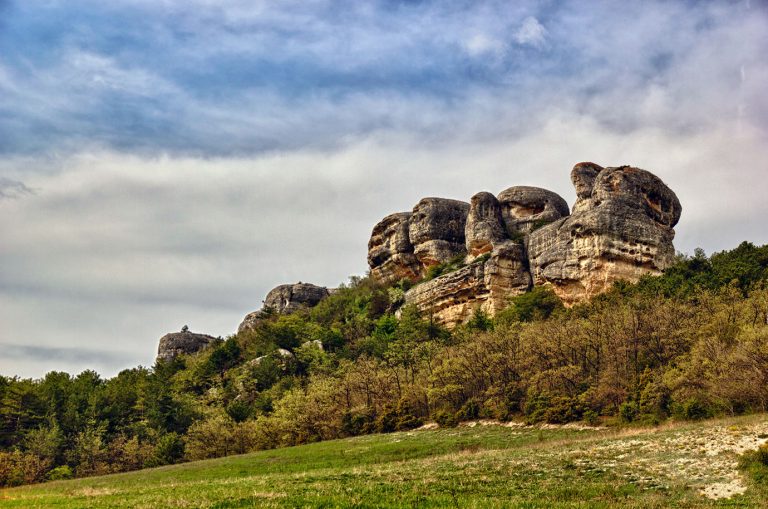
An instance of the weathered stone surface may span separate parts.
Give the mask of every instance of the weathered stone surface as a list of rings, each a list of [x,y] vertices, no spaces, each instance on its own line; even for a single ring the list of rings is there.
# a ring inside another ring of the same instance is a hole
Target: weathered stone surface
[[[173,359],[179,355],[196,353],[209,345],[213,341],[217,339],[213,337],[205,334],[199,334],[186,331],[181,332],[170,333],[163,336],[159,342],[157,360],[169,361]]]
[[[675,194],[657,177],[647,171],[627,166],[606,168],[585,161],[576,165],[570,175],[578,197],[571,215],[567,204],[558,194],[540,188],[524,186],[511,187],[495,197],[485,192],[476,194],[469,205],[463,202],[434,198],[423,199],[410,213],[390,215],[375,227],[369,246],[369,261],[372,277],[383,282],[392,282],[405,277],[418,282],[430,266],[447,261],[465,252],[468,266],[418,285],[405,294],[405,303],[415,305],[444,324],[452,325],[469,319],[477,306],[491,314],[506,306],[510,297],[526,291],[534,284],[550,284],[567,305],[578,302],[604,291],[619,279],[635,281],[645,274],[658,274],[671,263],[674,255],[674,226],[680,218],[681,206]]]
[[[480,192],[472,197],[465,229],[465,235],[466,249],[470,260],[493,250],[494,246],[508,239],[508,235],[503,221],[500,204],[493,194],[486,192]]]
[[[551,284],[555,292],[568,304],[579,302],[605,291],[617,280],[637,281],[644,274],[659,274],[672,263],[675,251],[672,242],[674,235],[673,227],[680,218],[681,208],[678,198],[659,178],[644,170],[627,166],[603,169],[591,163],[580,163],[573,169],[572,178],[578,198],[572,215],[532,232],[528,240],[528,256],[534,284]]]
[[[523,293],[530,288],[531,280],[526,261],[524,248],[521,243],[506,241],[497,245],[485,262],[477,261],[455,271],[416,286],[404,294],[406,305],[414,304],[422,313],[432,316],[435,321],[443,325],[452,326],[469,321],[477,308],[492,316],[497,312],[507,306],[510,297]]]
[[[281,285],[271,290],[267,295],[264,301],[264,307],[269,308],[278,313],[282,314],[286,314],[294,312],[302,308],[314,307],[323,299],[330,295],[329,289],[312,284],[299,282],[295,284],[289,284]]]
[[[288,284],[277,286],[268,293],[265,299],[263,308],[246,315],[238,328],[238,332],[255,329],[259,322],[269,316],[270,311],[280,314],[289,314],[303,308],[310,308],[315,306],[322,300],[331,294],[332,290],[312,284],[299,282],[295,284]]]
[[[409,223],[411,216],[410,212],[392,214],[386,217],[374,227],[368,245],[368,263],[371,268],[371,276],[378,281],[385,283],[391,283],[406,278],[414,281],[420,278],[422,274],[422,267],[414,253],[414,248],[409,237]]]
[[[573,213],[580,212],[591,206],[591,198],[594,182],[597,176],[604,168],[594,163],[588,162],[583,162],[575,165],[571,173],[571,179],[576,191],[577,196],[577,200],[573,208]]]
[[[570,210],[564,199],[557,194],[542,188],[526,186],[515,186],[502,191],[498,196],[502,214],[508,233],[512,236],[529,233],[533,230],[568,215]]]
[[[409,221],[409,238],[414,248],[414,254],[422,266],[427,267],[443,263],[465,252],[465,229],[469,208],[468,203],[455,200],[439,198],[424,198],[414,207],[412,215]]]
[[[261,309],[250,313],[245,316],[243,320],[238,327],[238,332],[242,332],[248,330],[252,330],[256,328],[259,322],[269,316],[269,313],[265,312],[265,311]]]

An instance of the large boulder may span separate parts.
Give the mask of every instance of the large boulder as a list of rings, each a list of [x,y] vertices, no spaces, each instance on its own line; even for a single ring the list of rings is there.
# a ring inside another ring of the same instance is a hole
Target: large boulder
[[[321,301],[332,293],[330,289],[312,284],[299,282],[295,284],[286,284],[275,287],[267,295],[262,309],[247,314],[238,327],[238,332],[254,329],[260,321],[267,317],[272,313],[289,314],[301,309],[314,307]]]
[[[281,314],[288,314],[303,308],[308,308],[316,306],[320,301],[329,296],[331,292],[328,288],[319,286],[313,284],[300,282],[295,284],[289,284],[281,285],[271,290],[267,295],[264,301],[264,307]]]
[[[527,186],[514,186],[503,191],[498,195],[501,211],[508,233],[513,236],[517,236],[527,234],[536,229],[568,215],[570,210],[564,199],[554,192],[542,188]]]
[[[208,335],[189,332],[185,327],[181,332],[169,333],[160,338],[157,359],[159,361],[168,361],[173,359],[179,355],[193,354],[205,348],[212,342],[217,339]]]
[[[441,198],[423,198],[414,208],[409,223],[409,238],[414,248],[414,254],[422,266],[428,267],[449,261],[457,256],[465,253],[465,228],[470,205],[465,202]]]
[[[532,232],[528,240],[528,256],[534,284],[549,284],[567,305],[576,303],[603,292],[619,280],[636,281],[644,274],[659,274],[673,262],[675,251],[672,242],[675,234],[673,227],[680,218],[681,206],[675,194],[656,176],[644,170],[627,166],[604,169],[592,163],[578,163],[570,176],[577,191],[577,201],[572,215]]]
[[[492,251],[494,246],[509,239],[503,220],[500,203],[493,194],[486,192],[481,192],[476,194],[471,198],[469,211],[465,228],[465,239],[468,256],[472,259]]]
[[[368,263],[371,270],[371,275],[374,279],[383,283],[392,283],[405,278],[414,281],[422,277],[422,267],[414,253],[414,248],[409,237],[409,224],[412,213],[408,212],[390,214],[374,226],[368,245]]]

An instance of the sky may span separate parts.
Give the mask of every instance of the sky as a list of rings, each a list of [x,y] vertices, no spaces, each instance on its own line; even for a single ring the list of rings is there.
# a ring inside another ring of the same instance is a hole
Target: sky
[[[744,240],[768,244],[768,4],[760,1],[466,1],[0,0],[0,375],[39,378],[52,369],[74,373],[93,368],[106,377],[136,365],[152,366],[159,337],[180,327],[224,337],[235,332],[244,315],[259,308],[267,291],[278,284],[301,281],[334,287],[366,271],[367,242],[374,223],[389,213],[408,210],[423,196],[439,196],[466,200],[479,191],[497,192],[514,185],[535,185],[556,191],[572,204],[576,197],[568,175],[575,162],[592,161],[605,166],[629,164],[654,172],[676,192],[684,208],[674,245],[686,254],[701,246],[707,253],[733,248]]]

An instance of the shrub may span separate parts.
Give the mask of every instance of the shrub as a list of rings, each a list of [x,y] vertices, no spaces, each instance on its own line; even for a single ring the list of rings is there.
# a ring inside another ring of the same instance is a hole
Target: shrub
[[[543,286],[536,286],[530,291],[512,298],[510,306],[506,308],[499,313],[499,321],[508,323],[517,321],[524,322],[545,319],[552,315],[555,311],[563,309],[562,301],[556,295],[551,288]]]
[[[454,427],[458,425],[458,421],[454,413],[444,410],[439,410],[433,414],[433,419],[441,428]]]
[[[39,482],[45,480],[45,475],[51,465],[50,461],[42,459],[35,455],[23,453],[20,451],[13,451],[11,452],[0,452],[0,486],[6,487]]]
[[[583,415],[583,420],[590,426],[596,426],[600,424],[600,419],[598,413],[592,410],[586,410]]]
[[[690,399],[683,403],[682,408],[682,416],[688,420],[702,420],[713,416],[713,413],[709,407],[703,402],[697,399]]]
[[[162,435],[158,441],[155,450],[153,466],[172,464],[183,458],[185,450],[184,442],[178,434],[172,432]]]
[[[225,409],[227,414],[231,419],[237,423],[243,422],[251,416],[252,412],[252,407],[246,402],[242,400],[235,400],[228,405]]]
[[[480,404],[475,400],[471,399],[461,407],[461,409],[456,413],[456,417],[458,421],[467,421],[477,419],[479,416],[481,408]]]
[[[637,417],[639,413],[637,405],[633,402],[625,402],[620,405],[619,410],[619,416],[621,420],[626,423],[630,423],[634,421]]]
[[[62,480],[67,480],[73,478],[73,472],[71,468],[67,465],[63,465],[53,469],[49,472],[47,476],[47,480],[51,481]]]
[[[537,395],[527,400],[524,409],[528,422],[532,423],[544,421],[548,423],[557,424],[562,424],[579,420],[582,416],[583,410],[577,399],[566,396],[557,396]]]
[[[373,431],[375,418],[372,412],[368,408],[366,411],[356,412],[345,412],[342,416],[342,431],[345,435],[354,436]]]

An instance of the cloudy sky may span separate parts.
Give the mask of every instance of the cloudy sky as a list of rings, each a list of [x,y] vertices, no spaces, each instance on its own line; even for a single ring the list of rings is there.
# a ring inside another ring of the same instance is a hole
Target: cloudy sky
[[[0,374],[38,377],[51,370],[79,371],[90,367],[109,377],[125,367],[152,364],[159,336],[188,324],[192,330],[225,336],[235,331],[242,316],[258,307],[271,286],[299,280],[334,286],[366,270],[366,245],[373,223],[390,212],[410,209],[423,195],[465,199],[482,189],[496,193],[514,184],[552,188],[573,203],[569,172],[575,162],[589,160],[605,165],[631,164],[653,171],[676,191],[684,207],[675,246],[686,253],[700,246],[708,252],[731,248],[743,240],[768,244],[768,6],[763,2],[462,1],[18,0],[0,0]]]

